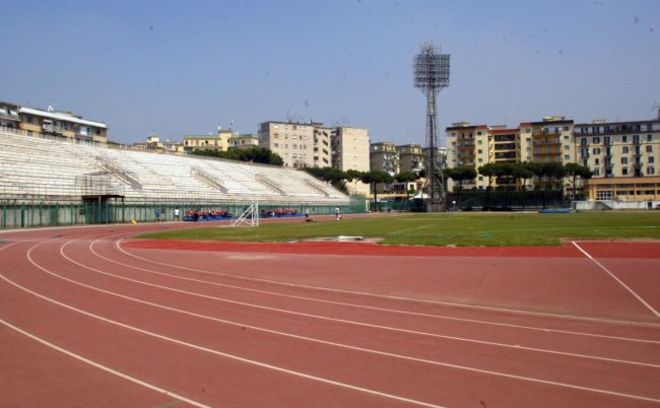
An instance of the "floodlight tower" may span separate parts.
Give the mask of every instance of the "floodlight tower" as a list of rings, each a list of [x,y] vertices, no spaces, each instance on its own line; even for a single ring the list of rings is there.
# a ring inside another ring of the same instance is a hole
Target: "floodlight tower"
[[[449,54],[441,54],[440,48],[436,49],[432,43],[425,43],[421,46],[420,53],[414,57],[414,81],[415,87],[420,89],[426,95],[427,101],[426,128],[426,146],[428,150],[427,177],[429,189],[429,197],[426,207],[427,211],[441,211],[446,209],[443,171],[437,160],[438,147],[437,136],[437,111],[436,98],[441,89],[449,85],[449,65],[450,58]]]

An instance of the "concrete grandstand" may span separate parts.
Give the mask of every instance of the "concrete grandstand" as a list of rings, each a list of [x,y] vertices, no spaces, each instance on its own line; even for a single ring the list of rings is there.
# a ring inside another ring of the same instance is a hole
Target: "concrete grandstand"
[[[235,213],[250,202],[258,202],[262,208],[284,206],[301,210],[311,207],[318,213],[329,213],[339,206],[347,213],[359,210],[359,204],[340,191],[302,171],[280,167],[207,158],[138,151],[87,144],[77,144],[28,135],[18,129],[0,129],[0,227],[8,228],[28,226],[138,221],[155,219],[157,211],[165,219],[171,219],[174,208],[186,209],[221,208]]]

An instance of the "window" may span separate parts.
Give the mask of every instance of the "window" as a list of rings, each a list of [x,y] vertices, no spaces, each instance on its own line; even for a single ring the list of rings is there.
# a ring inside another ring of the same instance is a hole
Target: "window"
[[[587,146],[588,142],[587,143],[587,138],[581,138],[581,141],[580,139],[581,146]]]
[[[477,143],[479,145],[481,145],[483,141],[482,140],[478,140]]]
[[[627,136],[625,135],[622,136],[622,141],[623,143],[627,143]]]
[[[593,143],[595,144],[599,144],[600,142],[600,138],[598,137],[594,137],[593,139]]]
[[[652,147],[651,145],[647,145],[646,148],[646,152],[650,152],[649,153],[653,151]]]
[[[564,145],[564,150],[570,150],[570,146],[568,145]]]
[[[629,152],[629,148],[627,147],[623,147],[622,150],[623,154],[628,154]]]
[[[568,126],[564,126],[563,129],[564,131],[568,131],[569,129],[569,127]]]
[[[600,154],[601,153],[601,149],[599,148],[593,148],[593,154],[596,155]]]
[[[647,175],[653,175],[655,171],[654,172],[654,167],[650,166],[648,167],[647,168]]]
[[[595,164],[597,165],[601,164],[600,163],[598,158],[595,158]]]
[[[570,156],[568,155],[564,155],[564,160],[569,160],[570,158]]]
[[[628,169],[627,167],[623,167],[622,170],[622,175],[628,175]]]
[[[482,152],[482,149],[478,149],[478,154],[482,154],[483,150]]]
[[[653,136],[650,134],[648,134],[647,137],[647,141],[651,142],[653,140]]]
[[[482,131],[478,131],[477,134],[478,135],[482,135]]]
[[[594,167],[592,172],[594,176],[599,176],[600,174],[600,168],[598,167]]]
[[[621,160],[621,164],[628,164],[628,158],[626,157],[622,157]]]
[[[648,163],[650,164],[654,163],[654,158],[653,156],[649,156],[648,159]]]
[[[569,140],[569,136],[564,136],[564,140]]]

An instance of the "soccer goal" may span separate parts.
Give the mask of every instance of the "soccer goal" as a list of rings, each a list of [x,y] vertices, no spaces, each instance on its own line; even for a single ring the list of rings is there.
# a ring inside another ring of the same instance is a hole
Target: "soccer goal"
[[[259,226],[259,207],[258,202],[253,201],[241,214],[239,217],[232,221],[231,225],[232,227],[241,226],[249,226],[254,227]]]

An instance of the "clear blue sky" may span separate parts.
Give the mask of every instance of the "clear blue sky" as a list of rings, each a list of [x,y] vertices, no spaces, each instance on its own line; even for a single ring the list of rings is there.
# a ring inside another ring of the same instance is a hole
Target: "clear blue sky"
[[[630,120],[654,117],[653,104],[660,101],[660,0],[513,1],[338,1],[130,1],[96,2],[2,0],[0,99],[38,107],[53,105],[109,124],[111,139],[123,142],[141,141],[152,131],[172,140],[189,133],[206,133],[233,121],[236,132],[256,132],[260,122],[268,120],[311,120],[369,128],[372,141],[393,141],[399,143],[424,143],[425,98],[412,84],[412,59],[422,41],[432,40],[452,56],[450,87],[439,94],[439,124],[441,129],[456,121],[514,125],[550,114],[562,114],[583,122],[598,118]]]

